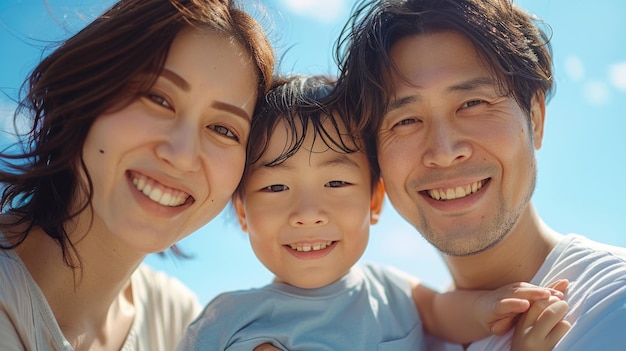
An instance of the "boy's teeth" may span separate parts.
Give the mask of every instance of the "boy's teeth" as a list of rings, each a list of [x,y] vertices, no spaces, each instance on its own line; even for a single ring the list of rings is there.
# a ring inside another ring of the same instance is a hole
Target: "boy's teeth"
[[[427,191],[430,197],[436,200],[451,200],[461,198],[472,194],[476,192],[482,188],[483,183],[482,181],[478,181],[464,186],[459,186],[455,188],[449,188],[443,189],[444,188],[437,189],[433,189]]]
[[[175,189],[167,188],[157,183],[153,180],[141,175],[133,175],[132,181],[136,188],[149,198],[151,200],[164,206],[173,207],[179,206],[185,203],[189,195],[181,191]]]
[[[291,249],[296,250],[302,252],[317,251],[322,250],[326,248],[332,244],[332,241],[326,241],[328,242],[311,244],[304,243],[300,243],[290,244]]]

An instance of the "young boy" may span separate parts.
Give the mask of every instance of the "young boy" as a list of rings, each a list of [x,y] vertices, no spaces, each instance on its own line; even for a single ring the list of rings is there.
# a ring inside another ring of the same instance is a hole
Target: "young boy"
[[[548,300],[548,311],[542,318],[534,316],[539,327],[533,338],[548,333],[561,319],[567,309],[560,291],[522,283],[509,285],[494,291],[462,291],[440,294],[425,287],[417,280],[392,268],[371,265],[355,266],[367,246],[370,225],[377,222],[384,199],[384,188],[378,172],[361,149],[360,137],[351,134],[341,112],[328,110],[323,101],[334,86],[329,79],[321,76],[305,77],[296,76],[278,83],[256,110],[249,138],[246,171],[232,202],[242,229],[248,232],[252,247],[257,257],[276,277],[273,283],[262,288],[222,294],[209,303],[202,315],[189,328],[179,350],[252,350],[260,344],[269,343],[282,350],[425,350],[424,331],[457,342],[468,342],[491,334],[502,334],[511,328],[519,314],[528,310],[533,301]],[[558,288],[562,290],[568,283],[564,281]],[[547,344],[544,349],[550,349],[555,345]]]

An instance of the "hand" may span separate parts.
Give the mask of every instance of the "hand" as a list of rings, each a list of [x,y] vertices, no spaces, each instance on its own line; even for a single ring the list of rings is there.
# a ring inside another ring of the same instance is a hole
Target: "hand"
[[[260,345],[256,347],[255,347],[253,351],[273,351],[277,350],[279,351],[282,349],[277,348],[271,344],[267,343],[265,344]]]
[[[542,300],[547,300],[551,297],[561,300],[564,296],[563,292],[569,284],[567,280],[559,280],[552,284],[551,287],[541,287],[523,282],[510,284],[495,290],[486,293],[480,297],[477,306],[477,316],[485,316],[481,319],[486,322],[486,328],[492,335],[502,335],[512,328],[521,314],[527,311],[531,308],[531,303]]]
[[[535,351],[548,350],[552,350],[557,343],[569,330],[572,326],[569,322],[562,320],[566,313],[569,307],[567,303],[555,297],[551,297],[547,300],[543,300],[534,302],[528,311],[522,315],[515,329],[511,345],[511,351],[523,351],[530,350]]]

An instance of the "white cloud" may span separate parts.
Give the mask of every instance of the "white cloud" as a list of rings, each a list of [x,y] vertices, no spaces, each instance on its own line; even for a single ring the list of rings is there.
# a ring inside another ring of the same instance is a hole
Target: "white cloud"
[[[345,11],[347,11],[348,4],[348,0],[282,0],[283,5],[290,11],[299,15],[310,17],[321,22],[330,22],[335,21],[340,18]]]
[[[583,63],[579,57],[575,56],[568,56],[565,61],[565,72],[568,77],[573,81],[583,81],[585,73],[585,68]]]
[[[584,96],[587,101],[591,104],[596,105],[603,105],[609,102],[610,98],[610,92],[609,88],[606,83],[598,81],[593,81],[585,84],[584,87]]]
[[[617,88],[621,90],[626,90],[626,62],[621,62],[611,66],[609,69],[609,78],[612,84]]]
[[[18,140],[15,135],[14,116],[16,105],[14,102],[0,99],[0,142],[5,142],[12,143]],[[26,120],[20,119],[21,122],[18,128],[22,131],[26,131],[30,126],[26,127]]]

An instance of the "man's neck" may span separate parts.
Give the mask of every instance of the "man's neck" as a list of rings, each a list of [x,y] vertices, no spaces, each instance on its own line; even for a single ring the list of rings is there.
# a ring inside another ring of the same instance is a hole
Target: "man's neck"
[[[471,256],[457,257],[444,255],[444,259],[452,275],[456,288],[465,289],[495,289],[510,283],[524,281],[529,282],[539,269],[550,252],[558,242],[560,235],[544,224],[536,213],[533,207],[529,204],[528,208],[523,212],[515,226],[505,238],[493,247],[483,252]]]

